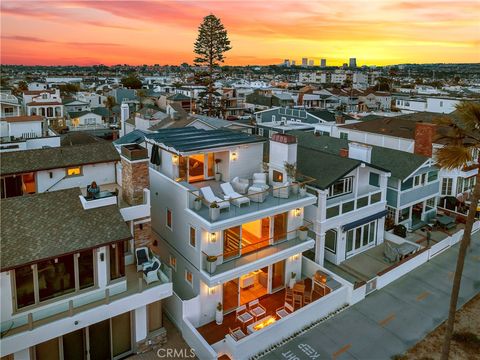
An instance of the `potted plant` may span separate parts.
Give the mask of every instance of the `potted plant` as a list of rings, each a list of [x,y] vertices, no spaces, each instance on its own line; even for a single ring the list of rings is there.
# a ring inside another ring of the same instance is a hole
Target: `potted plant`
[[[194,208],[197,212],[198,211],[201,209],[202,205],[203,197],[199,196],[194,199]]]
[[[303,183],[299,185],[299,193],[301,197],[304,197],[305,196],[307,191],[306,187],[307,186]]]
[[[289,288],[292,289],[293,289],[294,286],[296,282],[296,274],[297,273],[293,272],[291,273],[291,277],[289,281]]]
[[[212,221],[214,221],[218,219],[220,215],[220,209],[219,205],[215,202],[212,202],[210,205],[210,217]]]
[[[206,259],[207,263],[207,271],[211,274],[215,272],[216,268],[216,266],[217,256],[211,255],[207,255]]]
[[[215,180],[217,181],[221,181],[222,174],[219,171],[219,164],[220,164],[222,160],[218,158],[216,158],[215,161],[216,167]]]
[[[217,325],[221,325],[223,322],[223,307],[221,303],[219,301],[216,308],[215,320]]]
[[[296,163],[292,163],[284,162],[284,168],[288,179],[291,183],[292,184],[291,188],[294,195],[298,194],[298,183],[296,180],[297,172]]]
[[[308,233],[308,229],[307,227],[302,225],[298,229],[298,235],[299,239],[303,241],[306,240]]]

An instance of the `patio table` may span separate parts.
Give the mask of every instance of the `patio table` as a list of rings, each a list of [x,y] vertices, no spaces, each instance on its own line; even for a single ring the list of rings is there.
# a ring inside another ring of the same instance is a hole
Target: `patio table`
[[[444,227],[449,226],[447,225],[451,224],[455,222],[455,219],[449,216],[443,215],[437,219],[437,222]]]

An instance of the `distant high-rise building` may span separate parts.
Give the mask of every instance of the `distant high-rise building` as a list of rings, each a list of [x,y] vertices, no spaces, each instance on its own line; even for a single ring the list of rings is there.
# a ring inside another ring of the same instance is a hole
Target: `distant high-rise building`
[[[308,62],[308,66],[311,67],[315,66],[314,65],[314,60],[309,60]]]
[[[349,67],[352,68],[356,68],[357,66],[356,62],[356,58],[350,58],[349,61]]]
[[[296,61],[294,60],[292,60],[291,63],[292,66],[295,66],[296,65]]]
[[[326,59],[321,59],[321,63],[320,66],[322,67],[326,67],[326,62],[327,64]]]
[[[308,58],[302,58],[302,66],[306,66],[304,67],[308,66]]]
[[[285,59],[283,63],[284,66],[289,67],[290,65],[290,60],[289,59]]]
[[[346,68],[348,67],[348,63],[343,63],[343,66],[341,67]]]

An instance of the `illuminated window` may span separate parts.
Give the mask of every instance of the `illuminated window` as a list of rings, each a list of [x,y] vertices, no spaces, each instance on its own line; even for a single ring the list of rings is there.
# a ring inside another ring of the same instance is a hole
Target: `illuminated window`
[[[81,176],[82,174],[82,168],[80,167],[71,167],[66,169],[66,176],[68,177]]]
[[[175,257],[171,255],[169,255],[169,263],[172,268],[176,270],[176,257]]]
[[[167,209],[166,212],[166,225],[171,231],[172,229],[172,213],[170,209]]]
[[[190,240],[190,244],[192,247],[196,247],[196,229],[194,227],[190,227],[189,234]]]
[[[187,270],[185,270],[185,280],[191,285],[193,285],[193,275],[191,271]]]

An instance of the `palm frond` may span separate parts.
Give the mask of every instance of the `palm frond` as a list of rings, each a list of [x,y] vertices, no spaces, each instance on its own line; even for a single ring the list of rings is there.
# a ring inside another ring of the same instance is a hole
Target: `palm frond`
[[[475,147],[470,146],[458,145],[454,144],[450,144],[436,150],[435,155],[435,160],[440,167],[446,169],[451,170],[465,167],[469,162],[474,161],[473,156],[473,148]]]
[[[472,131],[480,129],[480,104],[473,102],[463,102],[458,104],[456,108],[460,116],[461,123],[466,131]]]

